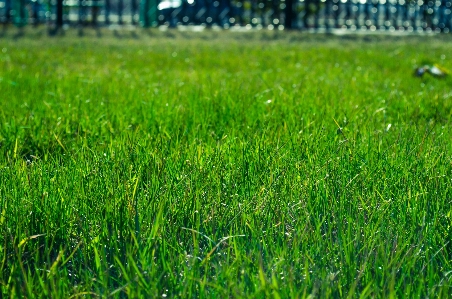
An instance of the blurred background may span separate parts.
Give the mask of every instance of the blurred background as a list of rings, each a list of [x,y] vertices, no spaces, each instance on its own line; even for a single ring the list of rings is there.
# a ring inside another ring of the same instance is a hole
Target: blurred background
[[[226,28],[283,30],[290,29],[313,30],[323,32],[338,30],[369,31],[450,32],[452,25],[452,0],[308,0],[112,0],[0,0],[0,23],[5,25],[13,24],[19,27],[28,25],[33,26],[45,25],[56,29],[68,26],[141,26],[145,27],[156,26],[196,26]]]

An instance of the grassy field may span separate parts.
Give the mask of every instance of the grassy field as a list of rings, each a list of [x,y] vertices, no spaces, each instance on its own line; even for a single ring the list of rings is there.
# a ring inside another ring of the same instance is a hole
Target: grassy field
[[[452,37],[342,37],[275,32],[246,33],[128,32],[79,37],[75,33],[50,39],[33,31],[20,38],[6,34],[0,41],[0,279],[3,297],[69,298],[160,298],[444,298],[452,296],[452,78],[413,77],[414,67],[425,62],[436,63],[452,70]]]

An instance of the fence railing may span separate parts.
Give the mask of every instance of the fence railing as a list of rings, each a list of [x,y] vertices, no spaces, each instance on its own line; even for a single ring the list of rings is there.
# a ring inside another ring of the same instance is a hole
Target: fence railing
[[[98,26],[114,24],[125,24],[147,26],[166,25],[171,26],[192,25],[219,26],[225,28],[233,27],[279,29],[306,29],[330,31],[335,29],[364,30],[413,31],[451,32],[452,26],[452,0],[159,0],[0,0],[0,23],[12,23],[18,26],[45,24],[58,27],[66,25],[93,25]]]

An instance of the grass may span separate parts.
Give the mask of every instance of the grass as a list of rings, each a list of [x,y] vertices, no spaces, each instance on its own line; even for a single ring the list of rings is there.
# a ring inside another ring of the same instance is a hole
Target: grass
[[[71,33],[59,38],[37,37],[33,31],[18,39],[3,35],[0,48],[0,286],[4,297],[53,298],[105,297],[256,298],[444,298],[452,296],[452,127],[452,78],[412,77],[413,67],[429,60],[452,70],[451,39],[446,35],[438,37],[337,37],[291,33],[216,33],[142,32],[134,36],[73,37]]]

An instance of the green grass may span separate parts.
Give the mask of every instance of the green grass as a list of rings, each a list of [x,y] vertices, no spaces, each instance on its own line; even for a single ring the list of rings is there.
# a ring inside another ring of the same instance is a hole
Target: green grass
[[[413,68],[427,60],[452,70],[451,38],[446,35],[438,37],[337,37],[291,33],[215,33],[141,32],[134,36],[74,37],[38,38],[32,32],[19,40],[7,35],[0,40],[0,280],[3,297],[54,298],[82,297],[145,298],[169,297],[192,298],[444,298],[452,296],[452,126],[452,78],[412,77]]]

